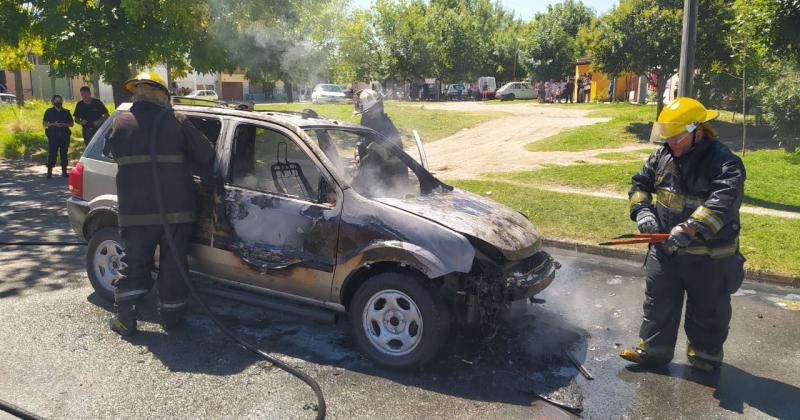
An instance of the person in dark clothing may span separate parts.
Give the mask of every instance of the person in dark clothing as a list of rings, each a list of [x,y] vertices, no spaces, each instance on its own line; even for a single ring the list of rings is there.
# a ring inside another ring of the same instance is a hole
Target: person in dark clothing
[[[114,314],[110,321],[110,329],[122,335],[130,335],[136,331],[137,302],[149,291],[153,284],[151,273],[154,266],[155,249],[160,246],[159,271],[157,281],[160,313],[164,327],[168,329],[179,325],[187,302],[189,293],[180,272],[188,273],[187,249],[197,215],[197,206],[191,169],[200,168],[202,177],[210,174],[214,153],[212,144],[184,115],[174,112],[169,105],[169,89],[159,74],[146,72],[126,82],[125,87],[134,94],[134,102],[129,111],[124,111],[113,121],[106,147],[118,165],[116,180],[118,200],[118,222],[121,229],[125,250],[121,279],[116,280]],[[150,150],[152,133],[157,120],[156,135],[156,161],[159,166],[159,181],[169,228],[164,230],[156,199]],[[166,239],[165,234],[173,235],[176,248],[171,249]],[[180,264],[176,265],[173,253],[177,255]]]
[[[408,183],[408,167],[387,146],[371,142],[366,143],[360,142],[356,147],[358,152],[359,160],[359,175],[356,180],[369,180],[370,186],[378,190],[387,190],[401,187]],[[403,149],[401,134],[385,112],[381,96],[375,90],[365,89],[357,93],[357,100],[354,104],[357,114],[361,114],[361,125],[372,129],[379,133],[388,140],[390,145]]]
[[[573,80],[572,79],[568,79],[565,85],[564,98],[566,99],[566,103],[570,103],[569,104],[573,103],[573,97],[575,85]]]
[[[388,139],[394,144],[402,148],[401,136],[398,130],[384,110],[382,99],[379,93],[371,89],[363,89],[355,95],[354,105],[356,109],[355,113],[361,116],[360,124],[376,131]]]
[[[720,366],[723,358],[723,345],[727,338],[732,311],[730,297],[742,284],[744,258],[739,251],[739,211],[744,194],[745,170],[742,160],[716,139],[716,132],[709,122],[718,116],[719,112],[706,110],[702,104],[691,98],[678,98],[665,107],[654,126],[654,135],[665,143],[651,155],[640,171],[633,176],[630,194],[630,215],[642,233],[670,233],[666,244],[651,246],[646,258],[646,286],[643,319],[639,334],[641,340],[638,345],[621,353],[623,359],[647,366],[663,366],[673,359],[684,299],[686,294],[685,332],[688,338],[687,357],[693,367],[703,371],[711,371]]]
[[[77,103],[73,114],[77,123],[83,127],[82,132],[84,144],[88,145],[93,136],[102,123],[109,115],[108,111],[103,103],[98,99],[92,97],[90,88],[87,85],[80,88],[82,100]]]
[[[68,109],[63,108],[63,98],[59,95],[53,95],[51,102],[53,106],[45,111],[43,118],[43,124],[48,141],[48,147],[47,178],[52,178],[52,171],[55,165],[57,157],[60,157],[63,177],[68,177],[67,169],[68,161],[67,156],[71,133],[70,129],[74,124],[72,117]]]

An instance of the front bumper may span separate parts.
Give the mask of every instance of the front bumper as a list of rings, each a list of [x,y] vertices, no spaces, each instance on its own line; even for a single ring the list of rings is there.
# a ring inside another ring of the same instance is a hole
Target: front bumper
[[[79,199],[71,195],[67,200],[67,211],[70,225],[73,230],[81,239],[86,240],[83,229],[85,220],[90,209],[88,202]]]
[[[467,281],[467,287],[471,293],[477,295],[481,304],[487,306],[506,306],[515,301],[531,298],[542,291],[551,284],[555,277],[556,270],[560,268],[560,264],[544,251],[540,251],[529,257],[500,271],[468,276]]]

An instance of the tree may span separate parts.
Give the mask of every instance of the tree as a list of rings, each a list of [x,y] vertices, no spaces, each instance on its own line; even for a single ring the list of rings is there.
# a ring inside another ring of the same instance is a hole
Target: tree
[[[41,41],[30,31],[31,11],[25,8],[20,2],[4,1],[0,3],[0,67],[14,72],[16,98],[18,106],[24,106],[24,95],[21,71],[33,68],[33,64],[28,59],[28,53],[41,54]]]
[[[197,40],[203,39],[202,34],[208,21],[208,3],[200,0],[149,1],[143,2],[132,0],[104,0],[92,1],[70,0],[32,0],[25,3],[33,15],[32,30],[43,42],[44,58],[52,64],[56,75],[68,77],[79,75],[99,75],[112,85],[115,103],[119,104],[130,96],[121,84],[131,76],[135,68],[146,68],[158,63],[165,63],[180,73],[190,67],[189,53]]]
[[[339,27],[336,37],[337,41],[334,54],[332,58],[332,71],[333,79],[338,83],[354,83],[358,81],[373,80],[380,77],[383,73],[383,59],[382,50],[373,25],[371,13],[365,10],[355,10]]]
[[[526,70],[535,78],[539,80],[555,79],[559,80],[573,72],[576,58],[574,38],[570,37],[561,27],[545,19],[536,19],[527,29],[522,47],[521,61]]]
[[[594,21],[581,36],[591,58],[593,68],[612,75],[622,74],[629,71],[646,76],[649,84],[656,88],[657,116],[661,112],[663,105],[663,94],[667,79],[677,72],[679,61],[682,20],[682,8],[675,8],[675,1],[621,0],[619,5],[604,16]]]
[[[383,48],[388,54],[385,60],[387,76],[398,76],[407,81],[411,81],[432,74],[432,57],[429,50],[429,36],[427,32],[426,20],[427,4],[421,0],[401,0],[396,2],[389,0],[377,0],[374,6],[375,13],[373,23]]]
[[[595,12],[579,1],[567,0],[562,3],[548,6],[547,13],[537,13],[527,26],[522,46],[524,67],[537,79],[561,79],[566,75],[572,74],[575,62],[582,49],[576,38],[580,28],[591,23]]]

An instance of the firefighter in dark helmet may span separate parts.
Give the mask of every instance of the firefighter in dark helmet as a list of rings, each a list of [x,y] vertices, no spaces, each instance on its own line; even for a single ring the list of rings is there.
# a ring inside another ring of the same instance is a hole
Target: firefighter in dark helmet
[[[687,357],[693,368],[708,372],[719,367],[723,359],[723,345],[727,338],[732,311],[730,295],[736,291],[743,281],[743,258],[739,251],[740,209],[746,175],[742,161],[717,139],[716,131],[709,123],[718,116],[718,111],[710,111],[694,99],[681,97],[676,99],[663,110],[654,126],[652,139],[664,144],[648,158],[641,170],[633,176],[630,194],[630,215],[642,233],[670,233],[667,243],[652,246],[645,259],[646,283],[643,319],[639,334],[641,339],[637,346],[623,351],[620,356],[628,361],[651,367],[664,366],[672,360],[682,313],[683,302],[686,294],[685,331],[688,338]]]
[[[119,220],[125,252],[121,279],[116,280],[114,314],[110,321],[110,329],[124,336],[136,332],[137,303],[153,286],[152,273],[156,248],[160,246],[159,269],[157,283],[160,316],[166,329],[179,325],[189,294],[179,270],[187,270],[187,249],[194,224],[197,219],[195,192],[191,168],[198,168],[210,172],[215,152],[209,140],[182,115],[173,111],[170,106],[169,91],[163,78],[152,72],[143,72],[125,83],[125,88],[133,94],[133,105],[114,119],[106,147],[119,167],[116,178]],[[169,228],[165,231],[155,197],[151,152],[151,132],[156,136],[156,161],[159,166],[159,180]],[[173,236],[176,249],[171,249],[165,238],[166,233]],[[182,266],[176,266],[172,253],[176,253]],[[154,133],[153,126],[160,114],[160,121]]]

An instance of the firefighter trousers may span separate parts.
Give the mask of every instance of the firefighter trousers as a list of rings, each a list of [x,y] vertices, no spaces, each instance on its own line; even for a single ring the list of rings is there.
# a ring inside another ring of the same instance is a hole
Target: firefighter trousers
[[[673,357],[685,296],[686,304],[684,328],[690,344],[703,354],[722,354],[723,345],[727,338],[732,311],[730,295],[741,285],[743,278],[742,265],[745,259],[738,253],[727,257],[716,259],[701,255],[668,255],[658,246],[652,246],[646,258],[646,288],[643,309],[644,315],[639,334],[649,354],[669,361]]]
[[[125,251],[123,262],[127,265],[121,270],[122,277],[116,281],[115,301],[118,305],[126,303],[135,305],[153,286],[152,272],[154,268],[154,257],[156,248],[160,246],[159,269],[156,281],[159,298],[159,309],[162,314],[182,314],[188,301],[189,291],[180,273],[181,267],[176,265],[172,252],[176,254],[184,270],[188,267],[187,256],[189,241],[194,228],[194,223],[169,224],[169,233],[173,236],[176,249],[171,249],[165,235],[162,225],[130,226],[121,228]]]

